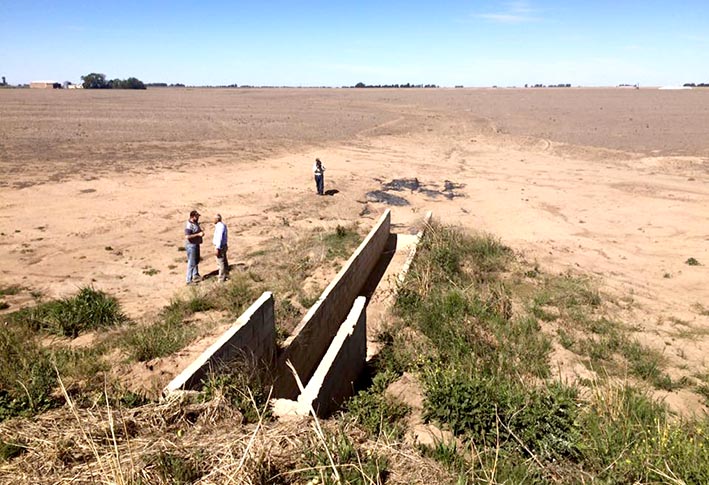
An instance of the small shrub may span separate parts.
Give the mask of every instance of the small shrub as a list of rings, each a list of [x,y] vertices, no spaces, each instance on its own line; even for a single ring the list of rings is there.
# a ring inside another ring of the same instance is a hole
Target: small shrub
[[[22,289],[22,287],[18,285],[11,285],[4,287],[0,287],[0,297],[5,296],[10,296],[18,294]]]
[[[155,467],[161,479],[166,482],[177,485],[187,485],[193,483],[202,477],[206,471],[201,465],[203,458],[201,453],[196,456],[190,457],[186,457],[171,453],[165,452],[161,452],[149,460]]]
[[[424,418],[448,426],[453,433],[457,435],[467,434],[476,439],[490,443],[494,442],[498,431],[498,410],[502,412],[509,407],[509,398],[508,389],[504,389],[496,383],[488,379],[464,376],[452,370],[434,372],[428,375],[425,382],[426,396],[424,407]]]
[[[666,387],[668,377],[663,374],[661,370],[662,357],[659,353],[642,345],[636,341],[628,343],[622,347],[622,353],[629,363],[631,372],[635,375],[654,384],[658,387]],[[671,388],[671,379],[669,383]]]
[[[258,422],[261,413],[266,412],[265,417],[270,417],[270,407],[266,406],[269,396],[267,385],[268,381],[266,371],[247,358],[235,360],[227,366],[220,368],[204,382],[201,397],[202,401],[208,401],[218,396],[222,396],[228,400],[232,406],[242,414],[244,424]]]
[[[687,265],[692,266],[700,266],[700,264],[698,260],[693,257],[689,257],[685,262]]]
[[[375,376],[371,385],[368,389],[360,391],[357,395],[350,399],[346,406],[348,415],[358,424],[365,428],[373,437],[377,437],[381,434],[391,437],[400,437],[403,431],[402,421],[410,411],[406,405],[394,401],[385,394],[386,387],[397,378],[396,374],[390,371],[384,371]]]
[[[6,462],[22,454],[27,451],[26,447],[19,443],[7,442],[0,437],[0,461]]]
[[[283,328],[293,330],[303,315],[302,311],[287,298],[284,298],[276,301],[275,307],[276,319]]]
[[[305,453],[305,463],[303,475],[311,481],[307,483],[320,483],[324,485],[346,484],[359,485],[366,485],[386,483],[389,465],[387,458],[374,452],[360,453],[356,446],[342,429],[335,433],[326,435],[326,445],[332,455],[340,480],[334,476],[330,459],[324,450],[309,448]]]
[[[188,325],[184,325],[181,320],[175,320],[174,316],[164,316],[162,321],[146,326],[137,326],[127,330],[122,338],[121,344],[126,350],[131,358],[141,362],[169,355],[185,347],[190,340],[195,336],[196,332],[194,328]]]
[[[18,415],[31,415],[45,410],[57,403],[52,393],[56,383],[56,373],[52,365],[49,351],[39,346],[33,338],[21,329],[15,330],[6,327],[0,329],[0,421]]]
[[[33,308],[23,309],[9,316],[11,321],[35,329],[41,329],[64,336],[75,338],[82,332],[113,326],[123,323],[127,320],[126,316],[120,311],[120,307],[116,299],[99,290],[95,290],[91,287],[84,287],[73,297],[42,303]]]
[[[2,300],[0,300],[0,310],[3,310],[8,308],[11,306],[8,303]]]
[[[572,334],[560,327],[557,331],[557,336],[558,334],[560,344],[566,349],[571,350],[574,346],[576,342]]]
[[[604,483],[709,483],[709,451],[705,434],[709,421],[706,417],[693,423],[668,419],[668,412],[666,407],[653,401],[643,393],[627,385],[622,387],[599,391],[586,409],[582,412],[580,425],[583,430],[581,450],[586,469],[595,473],[596,479]],[[668,482],[667,476],[677,478]]]
[[[445,466],[448,470],[461,475],[465,474],[470,468],[470,466],[463,457],[457,447],[457,444],[454,442],[450,444],[444,443],[437,443],[436,446],[423,446],[419,445],[419,450],[422,455],[431,458]],[[461,483],[460,479],[458,483]]]
[[[208,311],[214,308],[214,304],[208,296],[203,294],[193,293],[189,299],[185,303],[184,309],[186,314],[188,315],[200,312]]]
[[[257,281],[253,273],[238,273],[234,272],[227,284],[221,285],[211,292],[210,297],[211,306],[215,309],[229,312],[230,315],[235,317],[241,314],[257,297],[260,290],[259,286],[253,283]]]
[[[328,259],[334,259],[336,258],[347,259],[350,255],[361,239],[355,226],[346,227],[338,225],[333,233],[328,234],[323,237],[323,243],[326,248],[326,254]]]
[[[705,404],[705,405],[709,406],[709,384],[703,383],[695,387],[695,392],[699,394],[704,398]]]
[[[303,308],[309,309],[311,307],[317,302],[320,297],[322,292],[318,289],[314,289],[316,290],[312,290],[308,293],[303,292],[299,294],[298,299],[299,303],[303,306]]]

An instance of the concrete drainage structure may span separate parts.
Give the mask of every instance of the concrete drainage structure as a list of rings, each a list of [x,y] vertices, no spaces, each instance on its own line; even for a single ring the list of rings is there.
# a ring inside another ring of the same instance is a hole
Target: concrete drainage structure
[[[236,360],[243,360],[257,364],[269,364],[274,362],[276,354],[276,334],[274,304],[274,299],[271,292],[264,292],[236,321],[233,325],[196,359],[166,386],[162,394],[166,396],[181,391],[190,390],[194,391],[201,389],[204,380],[223,365]]]
[[[246,359],[272,370],[273,381],[274,413],[280,416],[313,412],[319,416],[329,416],[354,390],[353,385],[363,370],[367,353],[366,309],[367,299],[361,295],[389,240],[391,224],[391,212],[387,209],[361,244],[311,308],[279,351],[276,347],[275,316],[273,295],[267,291],[239,317],[236,322],[164,389],[163,394],[167,396],[186,390],[199,390],[210,372],[218,372],[221,367],[236,359]],[[408,268],[415,252],[415,245],[399,276],[400,280]],[[431,216],[429,211],[424,222],[425,227]],[[293,370],[297,373],[300,386],[293,374]],[[422,230],[417,236],[417,244],[422,234]]]

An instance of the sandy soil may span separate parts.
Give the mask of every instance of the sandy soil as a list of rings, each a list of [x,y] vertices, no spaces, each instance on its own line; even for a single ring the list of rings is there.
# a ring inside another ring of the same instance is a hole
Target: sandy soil
[[[603,288],[627,306],[625,318],[643,341],[664,352],[676,368],[692,373],[708,373],[709,321],[709,90],[676,91],[638,90],[222,90],[158,89],[138,92],[0,90],[0,248],[0,285],[20,284],[28,290],[6,299],[13,310],[31,300],[30,289],[52,297],[69,295],[86,283],[117,295],[132,318],[142,318],[156,311],[184,287],[183,225],[191,208],[198,208],[206,217],[221,211],[231,232],[231,261],[244,261],[275,233],[296,236],[301,229],[377,217],[387,206],[366,196],[394,178],[417,177],[424,190],[388,192],[404,198],[409,205],[394,206],[392,221],[404,230],[429,209],[443,222],[491,232],[553,272],[571,269],[597,276]],[[326,165],[326,188],[339,191],[331,197],[315,197],[310,165],[317,155]],[[202,273],[217,267],[207,256]],[[696,258],[701,266],[686,265],[687,258]]]

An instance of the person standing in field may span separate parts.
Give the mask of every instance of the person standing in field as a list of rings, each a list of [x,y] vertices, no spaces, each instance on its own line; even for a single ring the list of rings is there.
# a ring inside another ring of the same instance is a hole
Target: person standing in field
[[[213,240],[213,244],[216,250],[216,258],[218,266],[219,280],[223,283],[226,279],[228,274],[229,268],[227,256],[228,244],[228,233],[227,226],[223,223],[221,214],[216,214],[214,221],[215,226]]]
[[[186,281],[187,285],[201,281],[198,267],[200,260],[200,246],[203,241],[204,232],[199,223],[200,214],[195,209],[190,212],[189,220],[186,222],[184,231],[186,240],[185,247],[187,254],[187,268]]]
[[[314,163],[313,169],[315,180],[317,192],[318,195],[324,195],[324,173],[325,169],[321,162],[319,158],[316,158],[315,165]]]

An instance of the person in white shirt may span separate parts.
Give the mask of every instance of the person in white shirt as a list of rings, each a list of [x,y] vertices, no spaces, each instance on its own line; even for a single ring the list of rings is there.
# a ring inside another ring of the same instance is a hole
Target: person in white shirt
[[[320,195],[324,195],[324,173],[325,169],[321,162],[319,158],[316,158],[315,165],[314,163],[313,170],[316,184],[317,194]]]
[[[213,240],[213,244],[216,250],[216,256],[218,267],[218,273],[219,280],[223,282],[226,280],[229,270],[229,266],[227,257],[228,245],[228,233],[227,226],[223,223],[221,214],[216,214],[214,221],[215,226]]]

